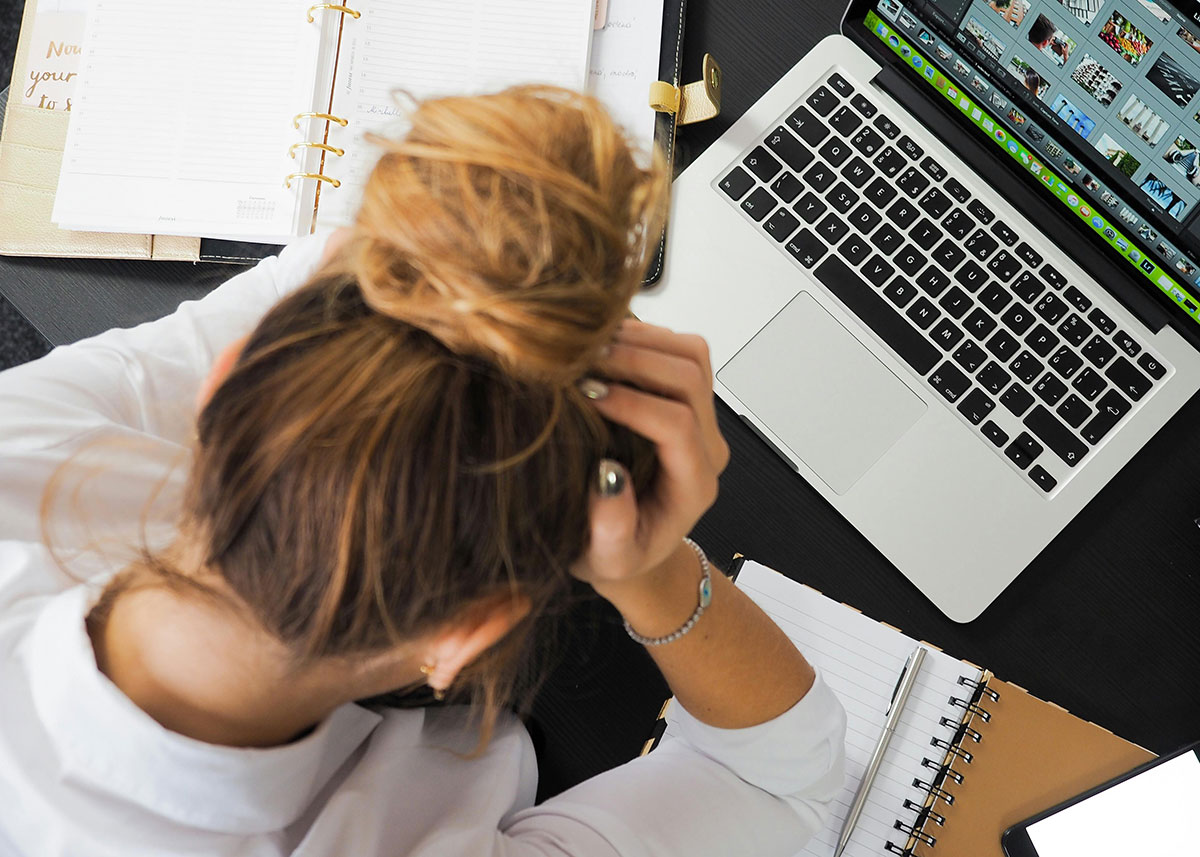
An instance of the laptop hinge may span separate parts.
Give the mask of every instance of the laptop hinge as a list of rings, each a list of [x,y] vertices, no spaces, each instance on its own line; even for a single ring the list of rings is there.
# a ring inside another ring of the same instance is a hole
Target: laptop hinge
[[[1032,223],[1040,224],[1045,237],[1058,248],[1078,246],[1081,236],[1046,199],[1022,183],[1015,182],[1010,171],[1003,166],[998,157],[945,113],[946,108],[892,67],[884,66],[874,79],[874,83],[913,114],[932,133],[974,170],[991,188],[1004,187],[1006,200]],[[1064,252],[1149,329],[1156,333],[1170,322],[1170,316],[1129,273],[1102,252],[1090,252],[1079,256]]]

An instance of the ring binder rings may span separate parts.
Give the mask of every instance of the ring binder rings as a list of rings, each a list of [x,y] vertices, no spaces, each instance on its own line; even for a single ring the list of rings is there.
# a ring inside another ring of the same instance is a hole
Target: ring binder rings
[[[307,118],[313,118],[336,123],[343,127],[349,125],[349,120],[344,118],[327,113],[311,112],[298,113],[293,119],[293,124],[295,129],[299,130],[301,120]]]
[[[337,179],[318,173],[290,173],[285,180],[285,186],[290,189],[292,186],[292,179],[310,179],[329,183],[332,187],[337,188],[341,186],[341,182]]]
[[[320,142],[304,141],[292,145],[289,149],[289,156],[294,159],[296,158],[296,151],[300,149],[312,149],[319,150],[330,153],[338,157],[345,156],[345,150]]]
[[[361,17],[361,12],[355,10],[343,5],[323,3],[310,6],[307,12],[307,20],[310,24],[315,22],[315,18],[313,15],[314,10],[321,10],[334,11],[351,17],[357,19]]]

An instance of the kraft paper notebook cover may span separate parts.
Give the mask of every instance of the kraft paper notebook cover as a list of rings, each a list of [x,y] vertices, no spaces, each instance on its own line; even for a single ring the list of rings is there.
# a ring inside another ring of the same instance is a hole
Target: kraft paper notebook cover
[[[833,854],[844,819],[885,722],[885,713],[904,663],[917,645],[926,648],[925,660],[844,854],[848,857],[875,857],[892,854],[908,857],[1002,857],[1001,835],[1007,827],[1153,758],[1151,753],[995,677],[991,673],[908,636],[761,565],[738,558],[732,568],[738,584],[787,633],[841,699],[847,711],[846,781],[832,808],[832,820],[801,853],[807,857],[828,857]],[[669,706],[661,732],[672,735]]]

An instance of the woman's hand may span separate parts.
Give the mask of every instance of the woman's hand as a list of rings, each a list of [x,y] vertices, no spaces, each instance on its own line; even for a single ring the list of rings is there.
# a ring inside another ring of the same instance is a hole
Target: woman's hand
[[[603,595],[640,583],[674,556],[691,554],[681,541],[716,499],[719,476],[729,461],[729,449],[717,426],[712,387],[712,372],[707,344],[698,336],[676,334],[663,328],[632,320],[625,321],[600,368],[612,382],[597,388],[589,381],[587,388],[608,392],[595,398],[595,406],[603,416],[636,432],[655,444],[659,461],[659,474],[648,496],[634,497],[628,474],[616,462],[603,462],[592,500],[590,547],[574,568],[575,575],[591,584]]]

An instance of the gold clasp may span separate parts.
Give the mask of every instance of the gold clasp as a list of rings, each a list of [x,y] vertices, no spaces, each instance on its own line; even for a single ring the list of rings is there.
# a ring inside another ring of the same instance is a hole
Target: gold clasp
[[[657,81],[651,84],[649,104],[657,112],[665,112],[676,116],[678,125],[685,125],[713,118],[720,113],[721,105],[722,70],[712,54],[705,54],[703,61],[702,78],[681,88],[665,81]]]

